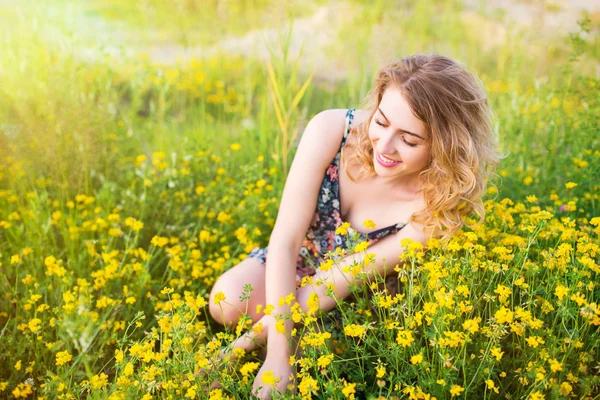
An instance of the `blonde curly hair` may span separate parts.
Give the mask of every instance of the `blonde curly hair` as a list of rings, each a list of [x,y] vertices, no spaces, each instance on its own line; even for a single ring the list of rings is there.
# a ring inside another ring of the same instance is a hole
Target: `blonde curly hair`
[[[368,134],[369,126],[386,89],[391,87],[399,90],[408,103],[414,115],[423,122],[430,137],[428,144],[431,152],[430,163],[419,175],[423,184],[422,191],[426,204],[424,209],[412,215],[409,221],[421,224],[435,237],[448,238],[465,224],[471,227],[483,222],[485,214],[482,198],[488,180],[498,166],[501,156],[496,150],[497,143],[492,126],[492,113],[482,84],[459,63],[447,57],[436,54],[419,54],[398,60],[380,69],[377,73],[373,88],[366,99],[366,107],[371,112],[366,121],[353,127],[350,134],[354,136],[354,145],[350,144],[342,149],[342,161],[349,178],[356,183],[357,179],[348,173],[351,162],[360,166],[358,179],[375,174],[373,159],[373,147]],[[466,224],[465,219],[472,212],[479,218],[475,224]],[[354,154],[350,157],[345,153],[354,149]]]

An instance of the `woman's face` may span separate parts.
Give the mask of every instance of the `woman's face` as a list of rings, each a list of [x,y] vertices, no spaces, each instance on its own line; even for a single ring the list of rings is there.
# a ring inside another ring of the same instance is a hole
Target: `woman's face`
[[[418,175],[428,164],[430,157],[429,143],[430,139],[423,122],[413,115],[411,108],[399,90],[395,88],[387,88],[384,93],[381,101],[371,121],[369,128],[369,136],[374,150],[373,161],[376,174],[391,183],[401,183],[410,186],[418,184]]]

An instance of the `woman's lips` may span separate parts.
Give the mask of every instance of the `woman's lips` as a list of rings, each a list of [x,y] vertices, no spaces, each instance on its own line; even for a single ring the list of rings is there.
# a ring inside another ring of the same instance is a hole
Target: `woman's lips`
[[[389,163],[384,161],[379,153],[376,153],[376,158],[379,164],[383,166],[383,167],[390,168],[400,164],[401,162],[402,161],[391,163]]]

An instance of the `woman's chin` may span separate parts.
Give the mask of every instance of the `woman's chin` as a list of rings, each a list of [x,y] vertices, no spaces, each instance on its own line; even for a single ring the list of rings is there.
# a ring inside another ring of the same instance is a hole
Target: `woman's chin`
[[[375,164],[375,172],[380,176],[392,176],[398,174],[401,168],[402,164],[397,165],[393,167],[385,167],[379,164]]]

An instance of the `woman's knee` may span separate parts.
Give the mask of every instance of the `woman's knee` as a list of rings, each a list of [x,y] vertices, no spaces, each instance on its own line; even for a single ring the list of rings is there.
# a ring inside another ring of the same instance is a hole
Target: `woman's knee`
[[[221,325],[229,327],[234,326],[237,322],[242,314],[242,312],[234,307],[227,304],[221,303],[218,305],[213,303],[209,304],[209,313],[215,321]]]
[[[265,292],[264,285],[264,266],[257,260],[251,259],[247,259],[226,272],[218,279],[213,288],[209,297],[209,311],[212,317],[220,324],[230,326],[236,324],[240,316],[245,313],[251,316],[253,320],[258,317],[255,313],[255,305],[264,303]],[[220,300],[216,305],[215,298],[221,291],[225,298]],[[252,287],[251,291],[245,290],[248,284]]]
[[[209,298],[209,312],[213,319],[220,324],[229,326],[235,324],[242,312],[238,309],[239,301],[235,299],[239,297],[238,290],[228,276],[221,276],[214,285]]]

